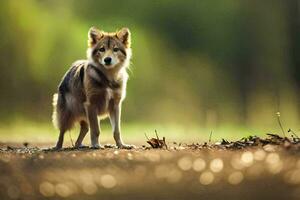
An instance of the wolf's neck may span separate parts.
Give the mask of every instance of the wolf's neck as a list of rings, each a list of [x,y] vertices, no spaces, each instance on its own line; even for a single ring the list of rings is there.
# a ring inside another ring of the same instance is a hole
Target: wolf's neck
[[[127,80],[128,75],[126,70],[127,66],[124,66],[124,64],[128,64],[127,63],[123,63],[123,65],[122,65],[116,66],[115,67],[111,69],[107,69],[102,65],[101,64],[96,62],[92,60],[88,60],[88,63],[96,67],[106,76],[108,80],[113,81],[120,81],[125,79]]]
[[[124,76],[127,76],[126,67],[122,66],[117,66],[112,69],[105,69],[104,67],[105,72],[104,72],[106,75],[110,80],[119,81],[124,79]]]

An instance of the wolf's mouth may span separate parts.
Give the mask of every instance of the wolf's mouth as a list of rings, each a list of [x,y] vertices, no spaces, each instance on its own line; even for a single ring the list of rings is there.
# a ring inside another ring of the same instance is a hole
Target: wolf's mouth
[[[106,64],[102,65],[107,69],[111,69],[114,68],[114,65],[112,64]]]

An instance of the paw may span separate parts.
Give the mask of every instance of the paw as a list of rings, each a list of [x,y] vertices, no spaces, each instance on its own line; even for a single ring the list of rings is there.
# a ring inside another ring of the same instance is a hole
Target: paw
[[[104,149],[104,147],[98,144],[92,144],[91,149]]]
[[[119,144],[117,145],[119,149],[134,149],[137,147],[135,145],[123,144]]]
[[[79,145],[75,145],[76,150],[77,149],[79,149],[90,148],[88,146],[81,144]]]
[[[63,149],[62,148],[62,146],[54,146],[56,147],[52,147],[51,150],[56,151]]]
[[[112,144],[105,144],[104,147],[107,148],[117,148],[116,145]]]

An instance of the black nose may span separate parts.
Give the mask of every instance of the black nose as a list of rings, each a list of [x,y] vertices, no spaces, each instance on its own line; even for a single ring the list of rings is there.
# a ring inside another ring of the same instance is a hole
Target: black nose
[[[110,57],[106,57],[104,60],[105,64],[107,65],[111,64],[112,58]]]

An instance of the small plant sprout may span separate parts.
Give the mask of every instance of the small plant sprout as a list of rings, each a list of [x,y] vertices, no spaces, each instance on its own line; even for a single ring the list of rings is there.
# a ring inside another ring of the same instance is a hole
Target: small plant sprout
[[[212,135],[213,132],[211,130],[209,137],[209,143],[211,143]]]
[[[280,127],[282,131],[284,137],[286,137],[284,129],[281,122],[280,115],[281,117],[279,110],[276,114],[277,116],[277,120]]]
[[[69,132],[69,136],[71,143],[72,147],[74,148],[75,147],[73,141],[72,136],[70,130]]]

